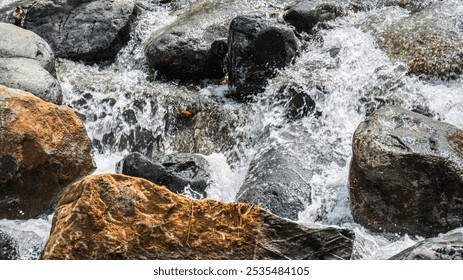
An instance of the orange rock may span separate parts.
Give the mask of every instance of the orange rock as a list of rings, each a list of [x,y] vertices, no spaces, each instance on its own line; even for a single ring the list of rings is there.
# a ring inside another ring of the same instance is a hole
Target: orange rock
[[[184,117],[188,118],[189,117],[193,114],[192,113],[186,109],[182,109],[184,110],[181,110],[180,114]]]
[[[91,144],[83,125],[71,108],[64,106],[59,106],[46,102],[31,94],[23,91],[0,86],[0,189],[0,218],[28,218],[37,216],[48,210],[58,201],[60,193],[70,183],[88,174],[95,168],[91,155]]]
[[[167,188],[158,186],[144,179],[114,174],[104,174],[87,177],[68,188],[60,201],[55,213],[50,237],[42,254],[42,259],[339,259],[351,258],[353,233],[346,230],[331,228],[312,229],[273,215],[253,204],[237,203],[226,203],[210,200],[195,200],[170,192]]]

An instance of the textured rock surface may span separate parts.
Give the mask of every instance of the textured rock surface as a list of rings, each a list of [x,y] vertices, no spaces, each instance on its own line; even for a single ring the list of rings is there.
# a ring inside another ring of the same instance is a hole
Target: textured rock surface
[[[232,203],[224,203],[211,200],[195,200],[173,193],[146,180],[122,175],[103,174],[88,177],[68,188],[60,201],[55,213],[50,237],[42,254],[42,259],[349,259],[352,251],[353,233],[348,230],[332,228],[309,228],[275,216],[252,204]]]
[[[460,231],[446,234],[442,236],[431,238],[424,240],[392,257],[390,259],[397,260],[463,260],[463,233]]]
[[[196,198],[201,198],[205,196],[205,191],[211,180],[210,176],[208,172],[209,168],[209,163],[202,156],[193,154],[173,154],[161,157],[153,161],[139,153],[133,153],[128,155],[121,161],[118,164],[119,173],[127,175],[146,179],[158,185],[166,186],[170,190],[177,193],[183,193],[188,192]]]
[[[298,3],[289,9],[284,15],[284,20],[295,27],[298,32],[304,32],[311,33],[318,23],[329,21],[334,19],[342,15],[343,11],[342,7],[338,5],[334,2],[325,1],[321,2],[310,0],[306,0]]]
[[[4,23],[0,23],[0,36],[2,39],[0,42],[0,84],[2,85],[27,91],[49,102],[57,104],[61,104],[62,100],[62,95],[61,88],[55,76],[55,62],[54,55],[50,47],[44,40],[34,33],[11,24]]]
[[[175,22],[163,29],[151,35],[150,39],[147,43],[145,50],[151,68],[168,77],[185,80],[195,80],[207,78],[220,78],[224,76],[223,58],[223,54],[212,51],[212,44],[217,40],[227,36],[229,23],[245,4],[239,3],[235,0],[227,0],[223,1],[199,1],[191,5],[191,7],[181,14]]]
[[[311,198],[310,194],[311,188],[307,181],[303,177],[304,171],[302,166],[294,158],[288,150],[283,147],[272,147],[263,149],[252,161],[246,178],[236,197],[236,201],[243,202],[254,203],[268,210],[276,215],[294,220],[298,220],[298,213],[311,203]]]
[[[25,24],[28,29],[36,33],[47,41],[55,52],[56,57],[62,57],[80,60],[91,61],[96,61],[104,59],[112,59],[125,44],[129,38],[129,26],[136,11],[136,7],[133,0],[40,0],[30,11],[27,16]],[[10,17],[9,21],[15,21]]]
[[[406,63],[409,68],[409,72],[427,77],[431,77],[452,78],[463,73],[463,40],[460,34],[454,31],[450,25],[460,20],[459,18],[449,17],[449,10],[454,8],[452,4],[440,4],[431,6],[417,13],[412,14],[390,22],[386,21],[380,15],[366,24],[364,28],[369,31],[376,37],[379,45],[391,58],[400,60]]]
[[[68,106],[58,106],[45,102],[29,93],[0,86],[0,218],[31,218],[43,213],[51,208],[58,199],[63,189],[71,182],[93,170],[94,166],[91,156],[91,145],[82,122]]]
[[[267,80],[276,75],[275,70],[283,67],[289,64],[298,51],[298,43],[293,31],[287,26],[275,19],[267,19],[251,16],[239,16],[231,21],[228,41],[229,45],[228,64],[228,72],[229,82],[234,98],[245,100],[251,98],[258,93],[262,92],[267,84]]]
[[[16,241],[0,229],[0,260],[14,260],[19,258],[19,255],[17,246]]]
[[[425,116],[392,106],[386,106],[377,110],[358,126],[353,137],[353,155],[350,171],[350,193],[354,220],[372,230],[381,231],[398,232],[428,236],[433,236],[463,225],[463,131],[449,124],[436,121]]]

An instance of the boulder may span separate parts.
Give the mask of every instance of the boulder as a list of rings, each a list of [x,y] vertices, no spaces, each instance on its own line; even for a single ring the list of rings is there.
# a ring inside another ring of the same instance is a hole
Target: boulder
[[[300,2],[293,6],[285,13],[283,17],[286,22],[294,26],[298,32],[312,33],[317,24],[333,20],[338,17],[344,14],[343,8],[335,2],[324,2],[310,0],[306,0]]]
[[[146,179],[158,185],[166,186],[170,191],[183,194],[187,193],[196,198],[202,198],[206,196],[206,189],[210,183],[211,179],[210,175],[208,171],[210,167],[206,159],[199,155],[182,153],[163,156],[153,161],[139,153],[133,153],[124,157],[117,165],[118,172],[130,176],[138,177]]]
[[[9,87],[16,88],[30,92],[46,101],[58,104],[62,104],[62,94],[60,85],[56,78],[55,63],[54,55],[50,47],[44,40],[34,33],[11,24],[4,23],[0,23],[0,36],[2,39],[0,42],[0,84]]]
[[[198,80],[208,78],[221,78],[225,75],[224,70],[223,60],[228,49],[223,47],[223,38],[227,37],[229,21],[239,13],[239,6],[243,6],[241,4],[236,7],[231,3],[238,2],[235,0],[227,0],[225,1],[199,1],[193,4],[170,25],[152,34],[147,43],[145,48],[145,52],[149,62],[150,67],[166,77],[183,80]]]
[[[463,226],[463,131],[456,127],[395,106],[383,106],[360,123],[353,136],[353,155],[350,168],[350,195],[354,220],[370,230],[405,233],[426,236],[432,236]]]
[[[44,101],[26,92],[0,86],[0,219],[29,218],[35,217],[47,211],[57,202],[62,191],[67,185],[82,176],[86,175],[94,169],[94,165],[91,155],[91,145],[83,124],[71,109],[66,106],[58,106]]]
[[[18,248],[16,241],[12,238],[6,233],[0,229],[0,260],[15,260],[19,259],[19,255]]]
[[[136,7],[133,0],[39,0],[35,5],[27,14],[24,22],[26,28],[36,33],[43,38],[49,43],[57,57],[67,58],[92,62],[109,59],[113,59],[119,51],[127,42],[129,38],[130,25],[134,18],[136,13]],[[14,22],[12,16],[9,21]]]
[[[396,260],[463,260],[463,232],[459,231],[449,233],[438,237],[426,239],[407,249],[397,254],[389,259]]]
[[[409,73],[419,75],[423,77],[430,78],[438,77],[444,79],[453,78],[463,73],[463,40],[459,33],[449,26],[449,22],[461,20],[460,19],[450,15],[455,15],[449,10],[454,9],[454,5],[442,3],[438,5],[433,5],[419,12],[407,15],[397,20],[391,21],[384,20],[382,15],[375,16],[364,25],[364,29],[372,33],[376,38],[379,46],[393,59],[401,60],[408,65]]]
[[[304,210],[311,202],[311,187],[308,183],[308,179],[304,178],[304,169],[287,148],[281,146],[275,147],[268,145],[258,153],[252,161],[249,168],[248,173],[236,197],[236,201],[241,202],[254,203],[268,210],[274,214],[282,217],[294,220],[298,220],[298,213]]]
[[[250,14],[263,16],[269,12],[274,12],[275,7],[296,1],[292,0],[281,1],[269,0],[264,4],[254,0],[249,1],[235,0],[203,0],[194,2],[186,9],[179,13],[176,20],[168,26],[152,34],[145,47],[145,53],[148,59],[150,67],[165,77],[172,79],[179,79],[183,81],[195,81],[208,78],[222,78],[225,74],[224,57],[229,48],[224,45],[228,36],[230,22],[238,15]]]
[[[264,90],[268,79],[274,77],[276,73],[275,70],[284,67],[290,63],[298,51],[298,42],[292,29],[280,22],[275,18],[267,19],[254,16],[238,16],[231,22],[228,40],[229,45],[228,62],[228,75],[230,88],[234,97],[240,100],[246,100],[251,99],[257,94]]]
[[[114,174],[102,174],[87,177],[68,188],[60,201],[53,218],[51,234],[42,254],[42,259],[226,259],[350,259],[354,236],[352,231],[345,229],[328,227],[320,228],[310,228],[273,215],[255,205],[239,203],[226,203],[210,200],[196,200],[173,193],[144,179]]]

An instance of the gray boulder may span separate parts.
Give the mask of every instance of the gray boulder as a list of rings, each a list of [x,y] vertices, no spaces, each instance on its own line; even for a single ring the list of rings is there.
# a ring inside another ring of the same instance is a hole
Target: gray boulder
[[[167,155],[153,161],[139,153],[133,153],[126,156],[123,160],[118,163],[118,172],[122,174],[146,179],[156,184],[165,186],[170,190],[177,193],[184,193],[189,194],[193,197],[198,198],[203,198],[206,194],[205,190],[212,180],[208,172],[209,168],[209,163],[202,156],[193,154],[177,154]]]
[[[193,81],[208,78],[221,78],[225,75],[224,66],[224,57],[228,48],[223,44],[228,36],[230,22],[239,15],[253,14],[262,16],[271,11],[275,11],[275,7],[295,2],[294,0],[279,1],[269,0],[264,4],[255,0],[248,1],[236,0],[204,0],[197,1],[181,12],[172,24],[152,34],[145,47],[145,53],[149,62],[149,66],[160,74],[171,79],[179,79],[185,81]],[[218,46],[221,51],[216,51]]]
[[[463,232],[459,231],[455,231],[438,237],[426,239],[407,249],[390,258],[390,259],[395,260],[463,260]]]
[[[340,16],[344,13],[343,8],[335,2],[324,2],[310,0],[306,0],[298,3],[289,9],[284,15],[284,20],[295,27],[298,32],[312,33],[317,24],[328,21],[333,20]]]
[[[353,137],[353,154],[350,170],[350,195],[354,220],[371,230],[404,233],[428,236],[432,236],[463,226],[463,131],[456,127],[395,106],[384,106],[365,119],[357,128]]]
[[[297,220],[299,212],[304,210],[311,202],[311,187],[304,176],[305,173],[303,168],[297,160],[292,156],[290,151],[281,146],[279,147],[271,147],[263,149],[253,160],[250,165],[247,176],[236,197],[236,201],[241,202],[254,203],[268,210],[274,214],[288,219]]]
[[[54,55],[50,47],[44,40],[34,33],[11,24],[4,23],[0,23],[0,36],[2,39],[0,42],[0,84],[13,88],[21,89],[35,95],[48,102],[58,104],[62,104],[62,93],[60,85],[55,76],[55,62]]]
[[[130,25],[136,13],[136,7],[133,0],[41,0],[29,11],[25,20],[25,27],[30,30],[36,33],[47,41],[54,51],[56,57],[61,57],[87,61],[96,61],[108,59],[113,59],[122,47],[126,44],[129,39],[129,33]],[[14,22],[14,18],[10,17],[8,22]]]
[[[14,260],[19,259],[19,255],[18,248],[16,241],[6,233],[0,229],[0,260]]]
[[[257,94],[263,91],[266,85],[268,79],[274,77],[276,74],[275,70],[284,67],[289,64],[297,53],[299,48],[297,39],[292,29],[274,18],[269,19],[252,16],[239,16],[231,21],[228,41],[229,45],[228,63],[228,71],[229,83],[233,96],[240,100],[252,99]]]

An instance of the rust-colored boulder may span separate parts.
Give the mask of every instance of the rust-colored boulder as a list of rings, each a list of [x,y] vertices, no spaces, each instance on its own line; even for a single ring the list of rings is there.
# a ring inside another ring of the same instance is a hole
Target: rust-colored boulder
[[[66,106],[59,106],[46,102],[31,94],[23,91],[0,86],[0,218],[30,218],[41,214],[50,209],[59,199],[59,195],[68,184],[86,175],[95,168],[91,155],[91,145],[84,126],[73,110]]]
[[[349,259],[352,251],[353,234],[350,230],[334,228],[310,228],[273,215],[253,204],[239,203],[226,203],[210,200],[195,200],[170,192],[167,188],[158,186],[144,179],[114,174],[102,174],[87,177],[68,188],[60,201],[55,213],[50,237],[42,254],[42,259]]]

